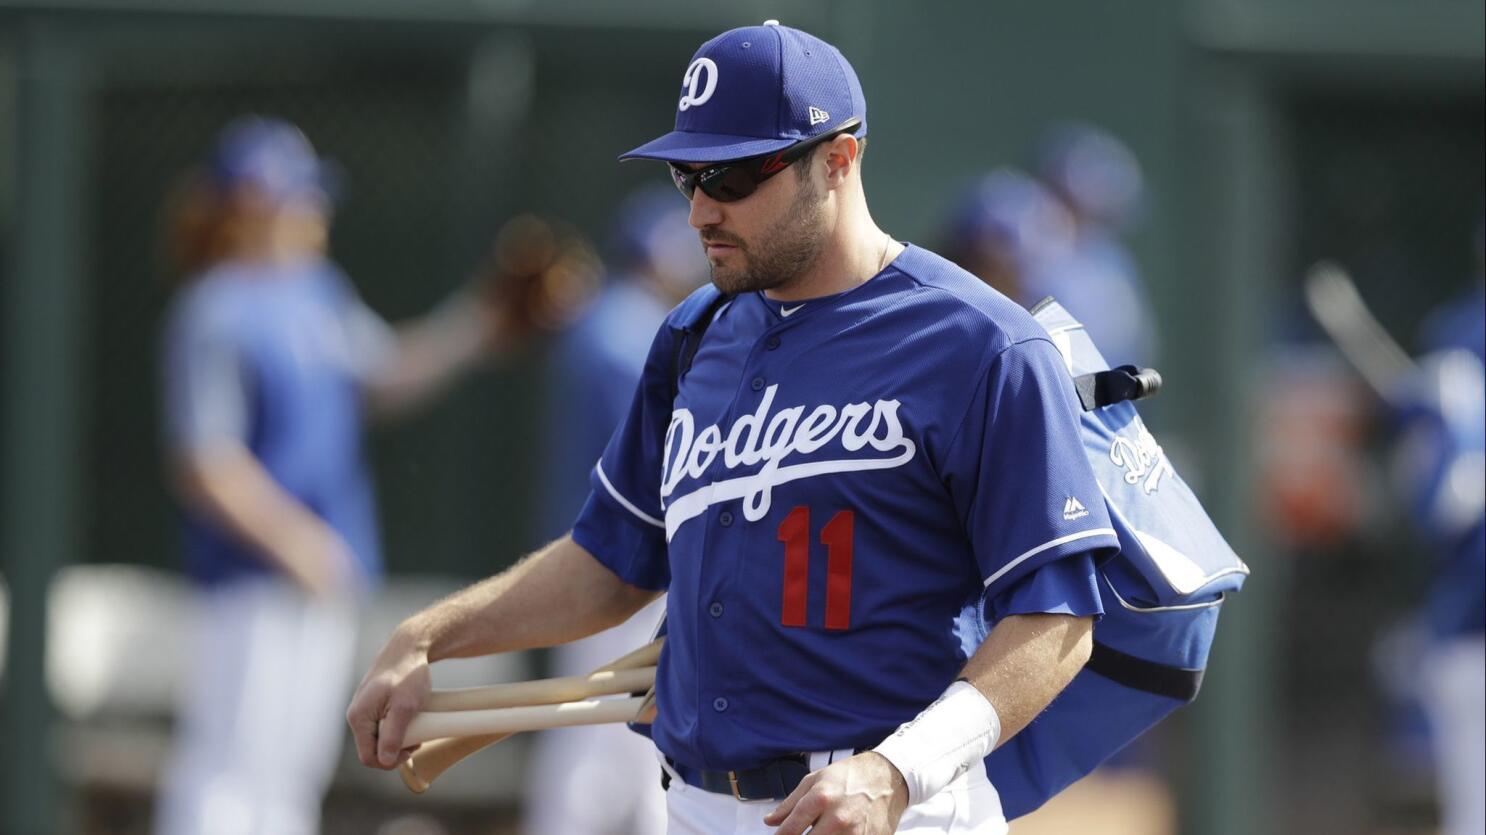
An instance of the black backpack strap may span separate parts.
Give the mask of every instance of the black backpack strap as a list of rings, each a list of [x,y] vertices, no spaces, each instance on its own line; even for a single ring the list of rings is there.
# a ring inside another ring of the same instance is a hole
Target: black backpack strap
[[[1119,651],[1095,640],[1090,658],[1085,668],[1122,686],[1189,703],[1197,697],[1205,670],[1173,667],[1145,660]]]
[[[1155,395],[1163,385],[1161,375],[1154,368],[1142,368],[1132,365],[1124,365],[1116,368],[1074,377],[1075,388],[1084,410],[1090,411],[1123,401],[1141,399]]]
[[[673,403],[679,391],[679,380],[691,367],[706,330],[722,307],[734,298],[731,294],[715,293],[711,299],[705,301],[705,306],[697,305],[693,310],[685,311],[677,319],[677,324],[672,327],[675,345],[673,357],[671,381],[671,399]]]

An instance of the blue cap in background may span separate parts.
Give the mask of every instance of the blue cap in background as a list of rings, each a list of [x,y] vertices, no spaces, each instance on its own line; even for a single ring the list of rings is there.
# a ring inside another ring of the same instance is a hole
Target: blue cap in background
[[[952,246],[958,250],[991,245],[1024,262],[1055,252],[1068,245],[1073,233],[1071,219],[1055,197],[1031,176],[1014,169],[1005,168],[993,171],[975,180],[961,195],[954,208],[949,225]]]
[[[225,190],[251,185],[276,203],[308,198],[331,202],[338,196],[341,177],[335,166],[319,157],[302,131],[291,123],[280,119],[253,115],[237,118],[223,129],[208,160],[209,174],[214,184]]]
[[[611,257],[619,268],[630,269],[664,257],[670,252],[683,250],[706,266],[706,262],[695,230],[688,224],[689,202],[671,185],[667,183],[644,186],[629,194],[617,209],[610,242]]]
[[[763,25],[730,30],[702,44],[682,76],[674,130],[623,155],[621,159],[643,158],[677,162],[724,162],[774,152],[858,120],[853,132],[857,137],[866,136],[866,105],[861,86],[853,69],[837,48],[807,33],[769,21]]]
[[[1044,134],[1033,154],[1036,173],[1067,200],[1080,215],[1109,225],[1122,226],[1139,219],[1143,189],[1143,174],[1134,153],[1121,141],[1106,131],[1087,123],[1067,122],[1053,127]]]

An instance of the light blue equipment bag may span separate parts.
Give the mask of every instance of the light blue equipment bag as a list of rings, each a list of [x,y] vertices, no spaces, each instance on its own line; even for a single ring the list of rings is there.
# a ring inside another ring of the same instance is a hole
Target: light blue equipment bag
[[[1221,535],[1187,484],[1178,476],[1139,417],[1132,401],[1159,388],[1159,375],[1129,366],[1111,370],[1079,322],[1049,297],[1031,310],[1064,356],[1084,407],[1080,422],[1084,444],[1120,542],[1120,552],[1097,567],[1104,615],[1095,628],[1093,653],[1088,665],[1036,720],[985,759],[988,776],[998,790],[1007,820],[1030,813],[1197,695],[1225,595],[1239,590],[1250,571]],[[966,612],[978,644],[990,630],[983,600]]]

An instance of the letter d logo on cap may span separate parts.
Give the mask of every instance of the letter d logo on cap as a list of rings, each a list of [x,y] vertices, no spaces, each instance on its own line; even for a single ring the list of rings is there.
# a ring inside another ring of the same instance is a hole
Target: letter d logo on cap
[[[678,109],[684,111],[693,106],[699,106],[709,101],[716,88],[718,71],[715,63],[710,59],[703,57],[695,60],[688,68],[682,78],[688,92],[679,99]],[[699,94],[698,87],[705,73],[705,85]]]

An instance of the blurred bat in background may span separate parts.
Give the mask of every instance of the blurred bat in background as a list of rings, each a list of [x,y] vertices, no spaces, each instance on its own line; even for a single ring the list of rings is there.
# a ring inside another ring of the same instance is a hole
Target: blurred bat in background
[[[1402,396],[1406,380],[1419,371],[1414,361],[1387,332],[1366,305],[1353,281],[1343,268],[1331,261],[1323,260],[1312,266],[1304,278],[1304,294],[1307,307],[1350,364],[1354,366],[1367,383],[1383,401],[1396,404]]]

